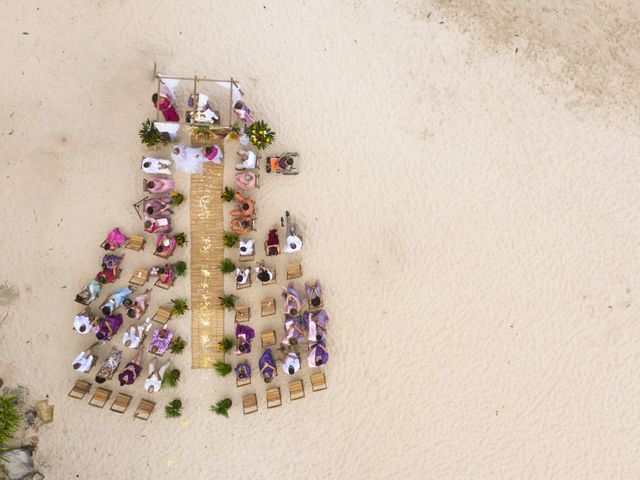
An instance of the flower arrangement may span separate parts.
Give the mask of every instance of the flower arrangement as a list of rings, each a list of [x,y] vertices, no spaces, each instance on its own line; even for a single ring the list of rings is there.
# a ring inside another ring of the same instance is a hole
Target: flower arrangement
[[[245,128],[245,133],[253,144],[260,150],[263,150],[272,144],[276,135],[271,129],[267,123],[263,121],[258,121]]]
[[[239,235],[237,233],[233,232],[225,231],[223,234],[223,243],[225,247],[232,248],[236,245],[239,239]]]
[[[228,202],[232,201],[235,197],[236,192],[233,188],[227,187],[225,187],[220,196],[223,201]]]
[[[168,139],[156,128],[154,123],[148,118],[146,121],[142,123],[142,127],[139,131],[139,135],[142,143],[149,148],[156,147],[159,143],[166,144]]]
[[[178,299],[173,299],[171,300],[172,306],[172,315],[182,315],[188,311],[189,309],[186,299],[182,298],[176,298]]]
[[[186,197],[182,194],[178,192],[173,191],[171,194],[172,203],[174,206],[178,206],[184,202]]]

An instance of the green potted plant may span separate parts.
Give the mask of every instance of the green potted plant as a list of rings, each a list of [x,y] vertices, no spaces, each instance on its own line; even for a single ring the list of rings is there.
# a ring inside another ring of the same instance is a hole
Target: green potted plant
[[[232,201],[235,197],[236,191],[232,188],[228,187],[225,187],[223,191],[221,193],[221,199],[226,202],[228,202]]]
[[[18,398],[14,395],[7,394],[0,396],[0,459],[2,459],[2,453],[5,447],[13,437],[13,436],[18,430],[20,423],[20,411],[18,405]]]
[[[185,196],[183,194],[174,191],[171,193],[172,205],[177,206],[181,205],[185,200]]]
[[[273,132],[267,123],[263,121],[257,121],[245,128],[245,133],[253,144],[260,150],[263,150],[272,144],[275,138],[275,132]]]
[[[236,268],[235,264],[234,263],[231,259],[227,258],[221,260],[219,266],[220,270],[223,274],[227,274],[233,272]]]
[[[180,379],[181,372],[176,369],[172,369],[166,371],[163,376],[161,384],[162,388],[176,388],[178,383]]]
[[[210,409],[214,413],[228,418],[228,412],[232,405],[232,399],[226,398],[217,402],[215,405],[211,405]]]
[[[177,245],[181,247],[185,245],[187,242],[186,234],[184,233],[178,233],[174,235],[174,239],[176,240]]]
[[[225,294],[223,297],[218,297],[220,301],[220,305],[224,308],[228,308],[229,309],[234,308],[238,298],[237,296],[232,294],[228,295]]]
[[[223,336],[223,338],[218,342],[218,346],[219,350],[225,353],[229,352],[233,347],[235,344],[235,342],[233,338],[228,336]]]
[[[165,416],[168,418],[179,418],[182,414],[182,402],[178,399],[174,399],[165,406]]]
[[[185,275],[187,270],[187,264],[183,261],[179,261],[174,264],[173,265],[175,272],[177,276],[181,277]]]
[[[171,341],[169,345],[169,349],[171,353],[176,354],[181,354],[186,346],[186,341],[180,337],[174,337]]]
[[[223,243],[225,247],[232,248],[236,245],[239,239],[239,235],[237,233],[233,232],[225,231],[223,234]]]
[[[218,375],[222,377],[226,377],[232,370],[232,366],[222,361],[218,360],[219,361],[216,361],[214,365],[214,369]]]
[[[139,135],[142,143],[149,148],[156,148],[160,144],[166,144],[168,141],[167,137],[156,128],[154,122],[148,119],[142,123],[142,127],[139,131]]]
[[[172,307],[172,315],[182,315],[188,311],[189,309],[186,299],[182,298],[178,298],[176,299],[171,299]]]

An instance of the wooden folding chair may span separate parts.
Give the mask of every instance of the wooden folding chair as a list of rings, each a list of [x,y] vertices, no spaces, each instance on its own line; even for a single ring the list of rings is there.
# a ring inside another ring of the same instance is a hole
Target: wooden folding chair
[[[277,279],[277,273],[275,269],[272,271],[273,275],[271,280],[266,282],[262,282],[263,287],[264,286],[276,283]]]
[[[322,390],[327,389],[325,373],[321,372],[317,372],[319,373],[312,374],[310,377],[312,387],[312,391],[316,392]]]
[[[135,251],[139,251],[143,250],[146,243],[146,239],[143,236],[139,235],[130,235],[128,243],[127,241],[126,247],[127,249],[131,249]]]
[[[174,276],[169,284],[165,284],[159,281],[161,280],[158,278],[154,284],[156,287],[167,290],[170,289],[175,282],[175,278]]]
[[[250,307],[248,306],[239,306],[235,307],[235,322],[238,323],[246,322],[250,320]]]
[[[293,264],[289,264],[287,267],[287,280],[298,278],[302,276],[302,271],[301,264],[299,263],[295,263]]]
[[[136,268],[130,280],[129,279],[129,284],[133,285],[142,286],[147,282],[149,277],[149,273],[147,269]]]
[[[74,386],[70,392],[69,392],[68,396],[77,399],[83,399],[90,390],[92,385],[91,383],[83,380],[77,380]]]
[[[262,348],[265,348],[276,344],[276,337],[275,330],[271,330],[262,333],[261,336]]]
[[[241,387],[246,386],[251,384],[251,377],[245,377],[244,379],[240,379],[236,374],[236,385],[237,387]]]
[[[153,411],[155,407],[156,403],[142,398],[134,414],[134,419],[138,419],[142,420],[147,421]]]
[[[239,262],[250,262],[254,260],[255,256],[255,248],[251,251],[254,252],[249,255],[239,255]]]
[[[103,408],[112,394],[112,391],[101,387],[98,387],[89,402],[89,405],[99,408]]]
[[[251,272],[250,272],[247,280],[244,284],[240,284],[236,282],[236,289],[238,290],[251,287],[252,283],[251,282]]]
[[[300,399],[305,398],[304,385],[303,381],[300,379],[289,382],[288,387],[289,385],[290,399],[292,401]]]
[[[258,411],[257,400],[256,394],[255,393],[251,394],[247,394],[242,397],[243,407],[243,411],[244,415],[254,413]]]
[[[119,392],[111,406],[110,410],[121,414],[125,413],[132,399],[132,396]]]
[[[261,305],[261,315],[262,317],[274,315],[276,312],[276,303],[275,299],[271,298],[272,299],[266,299],[262,300]]]
[[[281,393],[279,387],[275,387],[267,389],[266,394],[267,409],[278,407],[282,405]]]
[[[171,319],[172,313],[172,306],[168,305],[164,305],[159,307],[157,313],[153,316],[152,320],[164,325]]]

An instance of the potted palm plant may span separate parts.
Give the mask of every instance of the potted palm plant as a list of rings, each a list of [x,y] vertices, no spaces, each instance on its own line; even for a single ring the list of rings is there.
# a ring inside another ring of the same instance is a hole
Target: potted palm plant
[[[217,360],[214,365],[214,369],[218,375],[222,377],[226,377],[232,370],[232,366],[220,360]]]
[[[186,234],[184,233],[178,233],[174,235],[174,239],[176,240],[176,244],[181,247],[185,245],[187,242]]]
[[[214,405],[211,405],[210,409],[214,413],[228,418],[228,412],[232,405],[232,399],[226,398],[219,401]]]
[[[227,336],[223,336],[223,338],[218,342],[218,346],[219,350],[225,353],[229,352],[233,347],[235,344],[235,342],[232,337]]]
[[[220,305],[224,308],[230,309],[235,307],[236,301],[237,303],[238,298],[237,296],[232,294],[228,295],[225,294],[224,296],[220,297],[218,297],[220,301]]]
[[[223,191],[221,193],[221,199],[226,202],[228,202],[232,201],[235,197],[236,191],[232,188],[228,187],[225,187]]]
[[[259,150],[263,150],[272,144],[275,138],[275,132],[273,132],[267,123],[263,121],[257,121],[246,127],[245,132],[251,141]]]
[[[177,276],[181,277],[185,275],[187,270],[187,264],[183,261],[179,261],[174,264],[173,265],[175,272]]]
[[[176,354],[181,354],[186,346],[186,341],[180,337],[174,337],[171,341],[169,345],[169,349],[171,353]]]
[[[171,299],[172,307],[172,315],[183,315],[187,310],[188,312],[189,308],[186,299],[182,298],[179,298],[175,299]]]
[[[233,232],[225,231],[223,234],[223,243],[225,247],[232,248],[236,245],[239,239],[239,235],[237,233]]]
[[[227,274],[232,272],[234,271],[236,267],[232,260],[228,258],[224,258],[226,259],[221,260],[219,266],[220,270],[223,274]]]
[[[182,414],[182,402],[178,399],[174,399],[165,406],[165,416],[168,418],[179,418]]]
[[[154,122],[148,119],[142,123],[142,127],[139,131],[139,136],[142,143],[151,149],[157,148],[161,144],[165,145],[168,141],[167,137],[156,128]]]
[[[177,206],[181,205],[185,200],[185,196],[182,194],[178,192],[172,191],[174,192],[171,192],[172,205]]]
[[[172,369],[166,371],[163,376],[161,384],[162,388],[176,388],[178,383],[180,379],[181,372],[176,369]]]

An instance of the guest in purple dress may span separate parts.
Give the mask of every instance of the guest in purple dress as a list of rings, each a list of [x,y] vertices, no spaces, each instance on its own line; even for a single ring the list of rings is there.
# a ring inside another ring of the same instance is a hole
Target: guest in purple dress
[[[309,367],[319,367],[327,363],[329,357],[324,342],[317,342],[309,345],[308,361]]]
[[[119,381],[121,386],[133,384],[136,380],[140,374],[142,369],[141,364],[143,353],[142,345],[141,345],[136,355],[124,368],[118,376]]]
[[[282,343],[286,345],[295,345],[303,341],[305,336],[304,331],[306,322],[302,319],[305,317],[293,317],[285,316],[285,320],[284,327],[285,334]]]
[[[149,345],[149,352],[157,355],[162,356],[166,352],[173,337],[174,333],[165,326],[165,327],[161,329],[157,328],[153,330],[152,339]]]
[[[322,342],[326,341],[326,327],[329,322],[329,318],[327,314],[323,309],[316,312],[305,312],[305,316],[308,326],[309,334],[308,338],[310,342]]]
[[[248,362],[245,361],[240,363],[236,366],[235,371],[237,378],[241,380],[250,379],[251,377],[251,368]]]
[[[270,383],[276,373],[276,364],[274,359],[270,348],[267,348],[260,358],[259,361],[260,374],[261,374],[265,383]]]
[[[237,346],[236,353],[238,355],[246,354],[251,352],[251,341],[255,336],[254,330],[251,327],[243,325],[236,325],[236,342]]]
[[[170,196],[164,196],[162,197],[146,200],[143,203],[144,214],[152,218],[165,218],[170,216],[174,213],[170,208],[172,204],[172,200]]]
[[[110,340],[117,332],[123,323],[123,319],[121,314],[114,315],[108,315],[98,320],[98,323],[96,329],[96,338],[99,340]]]

